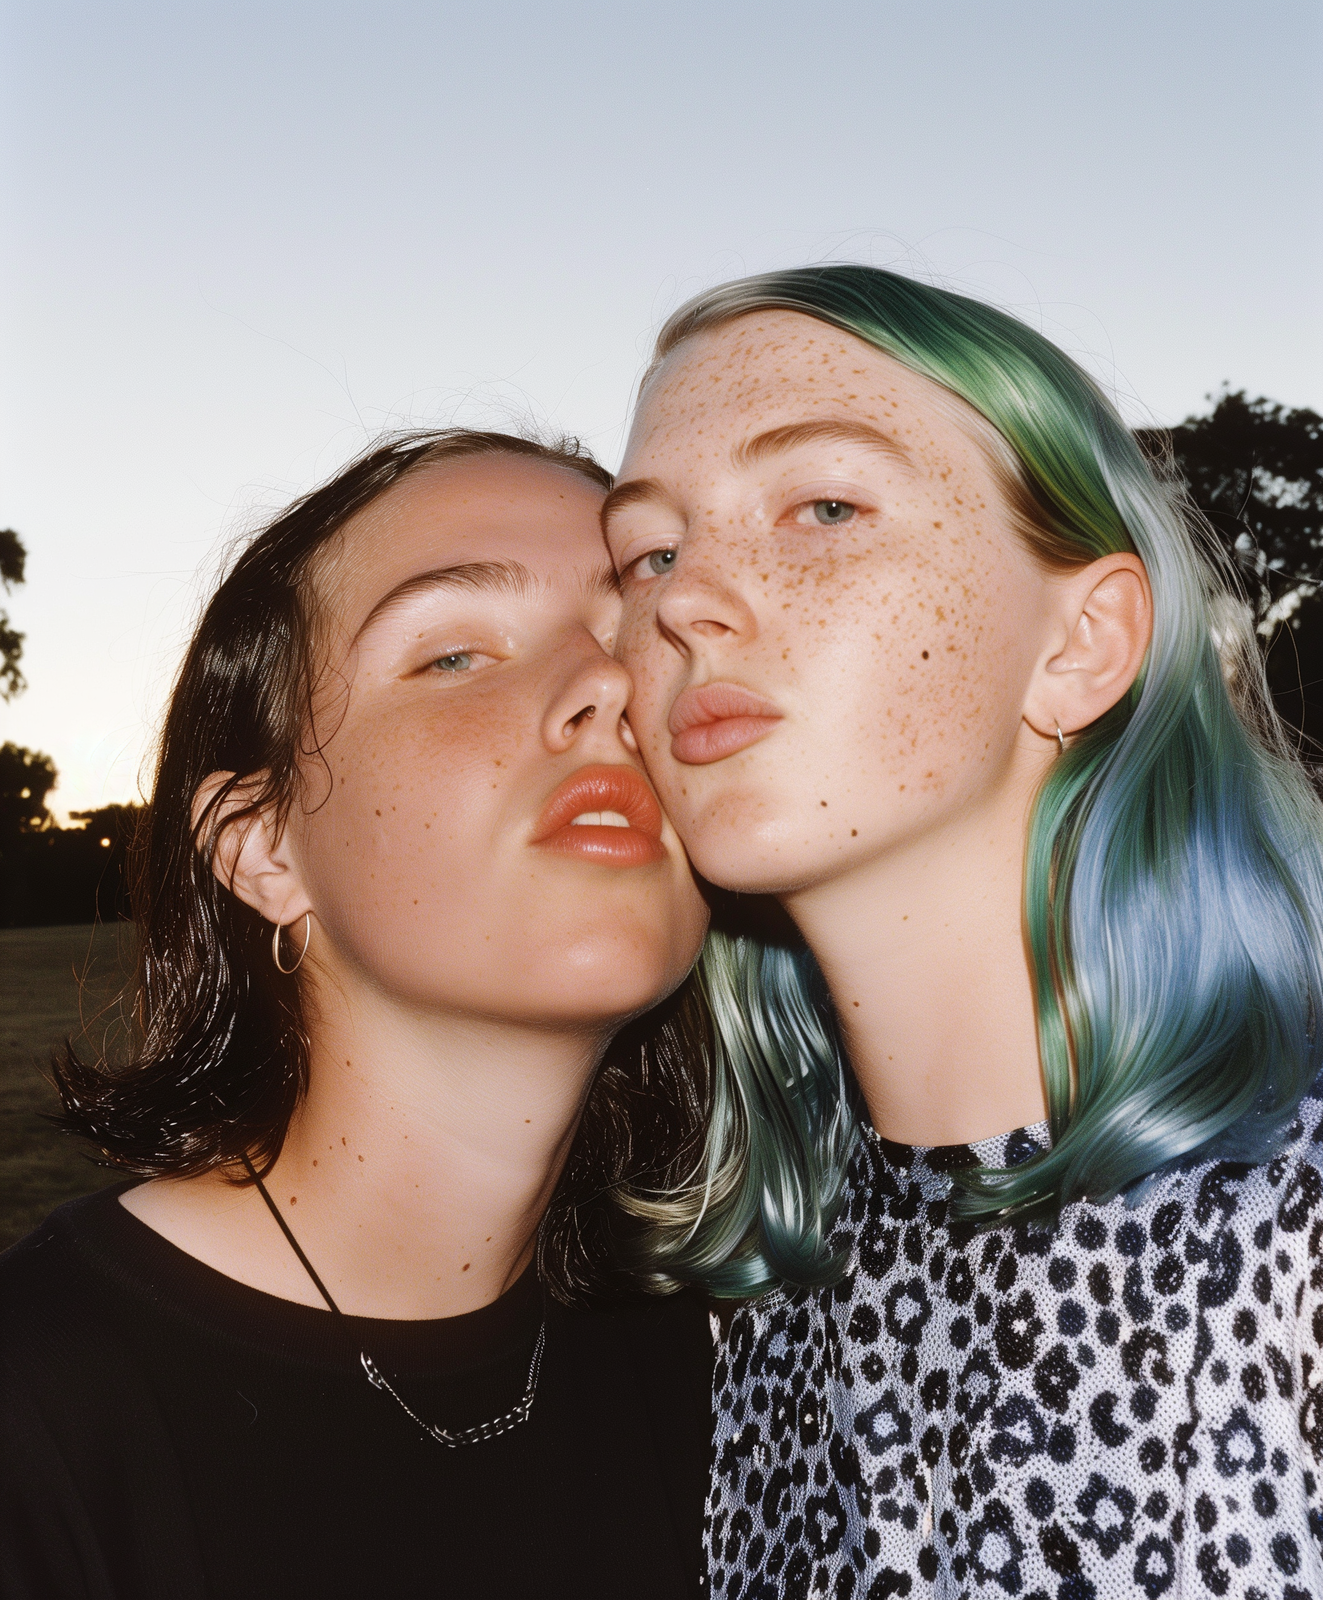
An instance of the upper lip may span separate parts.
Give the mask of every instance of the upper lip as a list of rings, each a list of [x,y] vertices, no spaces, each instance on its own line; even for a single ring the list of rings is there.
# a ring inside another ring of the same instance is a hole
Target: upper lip
[[[532,843],[540,842],[573,822],[574,817],[586,812],[616,811],[628,818],[629,826],[659,841],[662,831],[662,814],[659,804],[642,774],[629,766],[599,764],[582,767],[560,784],[547,800],[535,826]]]
[[[667,725],[673,737],[702,725],[736,718],[779,719],[784,715],[775,704],[750,690],[732,683],[719,682],[685,689],[673,703]]]

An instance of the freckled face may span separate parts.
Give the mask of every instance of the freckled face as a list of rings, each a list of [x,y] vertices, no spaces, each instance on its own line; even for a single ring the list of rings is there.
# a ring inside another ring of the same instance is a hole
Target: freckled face
[[[623,715],[631,685],[611,654],[620,607],[598,525],[602,491],[571,470],[521,458],[488,455],[425,468],[381,497],[350,523],[317,572],[327,666],[315,698],[315,731],[324,761],[304,761],[304,801],[290,817],[296,864],[311,898],[323,964],[344,965],[394,997],[443,1011],[546,1023],[605,1023],[645,1008],[677,985],[693,961],[707,918],[677,838],[656,807]]]
[[[916,839],[989,797],[1008,777],[1029,679],[1044,645],[1046,579],[1016,534],[985,455],[952,396],[859,340],[801,313],[754,313],[688,340],[671,355],[647,385],[605,524],[626,600],[618,652],[636,682],[629,718],[662,800],[699,871],[719,885],[758,893],[802,890]]]

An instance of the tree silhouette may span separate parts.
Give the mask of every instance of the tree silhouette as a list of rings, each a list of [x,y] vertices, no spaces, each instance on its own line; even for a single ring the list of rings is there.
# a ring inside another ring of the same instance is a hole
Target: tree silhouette
[[[45,802],[59,778],[54,762],[45,754],[6,741],[0,748],[0,927],[48,925],[122,919],[130,914],[127,890],[129,855],[144,808],[137,805],[110,805],[71,814],[75,827],[59,828]],[[18,667],[23,636],[11,628],[7,615],[0,611],[0,698],[9,700],[26,686]],[[16,532],[0,529],[0,581],[7,590],[24,581],[25,550]]]
[[[0,699],[11,700],[25,688],[26,684],[18,664],[21,657],[24,635],[12,628],[7,612],[0,610]],[[26,551],[17,533],[9,529],[0,530],[0,580],[7,594],[13,586],[24,582]]]
[[[1192,416],[1170,430],[1142,430],[1139,440],[1151,454],[1162,454],[1168,444],[1194,501],[1238,564],[1254,609],[1257,631],[1265,649],[1269,683],[1281,712],[1305,737],[1308,756],[1323,755],[1323,417],[1308,409],[1291,410],[1264,398],[1249,399],[1243,391],[1222,391],[1208,416]]]
[[[58,773],[50,756],[7,742],[0,749],[0,845],[20,833],[37,831],[51,824],[50,814],[45,804],[46,795],[56,786]]]
[[[130,914],[127,890],[129,857],[143,806],[115,804],[70,814],[76,827],[58,828],[43,803],[57,777],[51,758],[8,743],[0,748],[0,926],[32,926],[118,920]]]

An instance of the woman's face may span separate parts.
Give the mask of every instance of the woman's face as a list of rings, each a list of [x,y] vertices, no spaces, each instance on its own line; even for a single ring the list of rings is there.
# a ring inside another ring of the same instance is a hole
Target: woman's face
[[[1011,770],[1030,676],[1044,649],[1046,578],[1015,532],[983,449],[947,392],[857,339],[803,314],[775,311],[748,315],[686,341],[655,372],[642,398],[619,483],[604,507],[608,541],[625,593],[619,654],[636,682],[629,717],[659,792],[699,871],[721,886],[756,892],[788,892],[826,880],[932,831],[991,795]]]
[[[350,522],[316,572],[326,666],[315,699],[315,753],[303,761],[304,799],[290,814],[290,846],[317,925],[314,945],[388,994],[423,1008],[549,1024],[609,1022],[645,1008],[674,987],[690,967],[706,927],[706,912],[675,834],[659,810],[623,716],[631,685],[612,656],[621,603],[599,531],[602,491],[571,469],[499,454],[421,468]]]

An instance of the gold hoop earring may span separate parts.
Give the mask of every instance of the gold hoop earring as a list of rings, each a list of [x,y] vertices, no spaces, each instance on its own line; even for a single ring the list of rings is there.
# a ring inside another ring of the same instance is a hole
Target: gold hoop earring
[[[1059,724],[1054,717],[1054,725],[1059,746],[1059,756],[1064,754],[1065,750],[1064,736]]]
[[[284,925],[276,923],[273,930],[272,949],[272,957],[277,970],[284,975],[293,975],[301,965],[309,947],[311,927],[310,913],[305,911],[305,940],[299,956],[290,968],[286,968],[281,964],[280,940]]]

